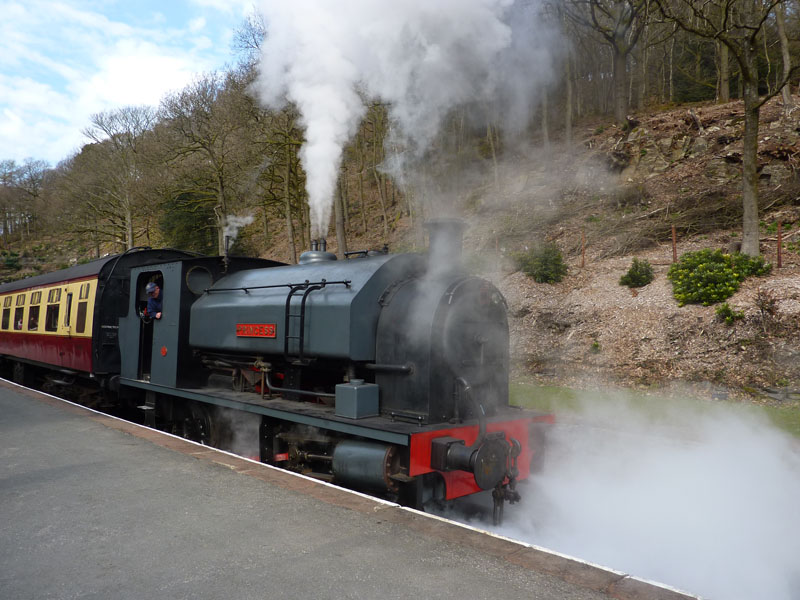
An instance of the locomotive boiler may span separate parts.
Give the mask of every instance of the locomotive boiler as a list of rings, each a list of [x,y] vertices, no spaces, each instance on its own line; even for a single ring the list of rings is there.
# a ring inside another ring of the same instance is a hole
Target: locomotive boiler
[[[245,415],[254,429],[259,460],[421,508],[491,489],[496,521],[501,518],[504,501],[518,501],[516,482],[527,477],[541,454],[543,429],[551,418],[508,405],[509,346],[506,302],[491,282],[467,274],[460,261],[463,223],[443,218],[427,224],[431,246],[427,254],[352,253],[340,261],[319,242],[294,265],[250,259],[179,255],[160,263],[126,261],[124,294],[114,296],[119,316],[111,323],[101,301],[95,301],[95,320],[104,313],[102,328],[113,332],[119,355],[118,370],[90,374],[120,401],[142,409],[146,423],[206,443],[225,447],[237,433],[230,415]],[[146,284],[156,281],[163,291],[163,317],[156,321],[146,314]]]

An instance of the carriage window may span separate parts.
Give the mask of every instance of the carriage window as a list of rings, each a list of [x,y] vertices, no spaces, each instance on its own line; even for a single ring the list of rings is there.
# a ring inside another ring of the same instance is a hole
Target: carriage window
[[[52,289],[48,292],[48,304],[52,304],[60,302],[61,294],[61,288],[56,288]]]
[[[18,294],[16,298],[16,306],[24,306],[25,302],[25,294]]]
[[[85,283],[87,284],[83,284],[80,286],[79,299],[82,300],[87,299],[89,298],[90,288],[91,283]]]
[[[22,330],[23,328],[24,307],[19,307],[15,309],[14,320],[14,330]]]
[[[84,333],[86,328],[87,302],[83,301],[78,304],[76,320],[76,333]]]
[[[36,291],[38,292],[33,292],[31,296],[31,304],[39,304],[41,303],[42,293],[41,291]]]
[[[2,316],[2,329],[7,330],[9,329],[10,317],[11,312],[10,308],[4,308]],[[10,298],[7,299],[10,300]]]
[[[8,297],[5,297],[3,305],[6,308],[11,307],[12,303],[12,297],[10,296],[6,296]]]
[[[30,331],[34,331],[38,329],[39,316],[40,310],[40,306],[31,306],[29,309],[28,328]]]
[[[59,305],[57,304],[47,306],[45,318],[45,331],[50,331],[52,332],[57,331],[58,327]]]

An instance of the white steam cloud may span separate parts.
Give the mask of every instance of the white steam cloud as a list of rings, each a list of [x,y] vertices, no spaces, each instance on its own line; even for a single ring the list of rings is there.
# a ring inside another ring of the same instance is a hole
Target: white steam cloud
[[[456,106],[469,104],[482,110],[484,119],[493,118],[511,130],[524,128],[542,86],[551,80],[555,34],[539,25],[539,0],[390,0],[262,0],[260,7],[267,30],[257,87],[260,98],[269,106],[279,108],[288,100],[298,107],[307,133],[300,157],[306,173],[314,236],[326,232],[343,148],[355,132],[364,113],[366,100],[379,99],[388,103],[392,127],[391,147],[399,153],[387,161],[400,170],[429,150],[445,115]]]
[[[232,215],[227,215],[225,218],[223,233],[225,239],[228,247],[232,247],[238,235],[240,229],[250,224],[254,221],[254,217],[251,215],[240,216]]]
[[[714,405],[701,412],[695,405],[666,401],[657,418],[621,401],[605,401],[595,398],[577,423],[560,423],[553,428],[548,444],[546,469],[523,489],[524,504],[507,509],[503,534],[708,597],[741,600],[760,598],[787,600],[800,598],[800,443],[751,413],[736,410],[735,406]]]

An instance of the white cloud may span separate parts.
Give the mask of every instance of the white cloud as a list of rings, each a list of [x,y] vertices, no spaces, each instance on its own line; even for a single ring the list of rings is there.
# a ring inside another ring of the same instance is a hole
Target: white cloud
[[[212,8],[221,12],[237,14],[243,16],[253,11],[254,7],[254,0],[191,0],[192,3],[202,7]]]
[[[181,88],[191,80],[197,66],[189,57],[177,55],[149,43],[126,40],[117,45],[109,54],[98,61],[97,70],[88,80],[76,82],[74,86],[82,106],[98,106],[119,105],[157,104],[165,93]]]
[[[32,0],[26,3],[5,3],[0,21],[0,159],[10,158],[18,160],[30,156],[56,163],[87,142],[80,131],[87,126],[91,114],[121,106],[141,104],[157,105],[166,93],[182,88],[198,73],[221,68],[230,60],[230,37],[233,29],[238,26],[249,2],[210,2],[203,0],[175,0],[166,7],[153,0],[150,13],[145,7],[152,2],[142,2],[131,18],[127,7],[116,3],[100,3],[81,0]]]
[[[205,28],[206,24],[206,19],[203,17],[197,17],[199,18],[192,19],[189,23],[189,29],[192,33],[196,33],[201,30]]]

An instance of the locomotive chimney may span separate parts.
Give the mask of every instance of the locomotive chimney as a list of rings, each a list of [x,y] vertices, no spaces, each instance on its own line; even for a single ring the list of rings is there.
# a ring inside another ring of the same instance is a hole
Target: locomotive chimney
[[[463,220],[455,218],[437,218],[433,219],[429,219],[424,225],[428,232],[429,236],[429,256],[439,261],[444,260],[456,262],[460,260],[462,252],[463,240],[463,235],[466,225]]]
[[[301,254],[298,263],[301,264],[306,264],[327,261],[333,261],[337,260],[336,255],[327,251],[327,244],[325,238],[311,240],[311,249],[308,251]]]

